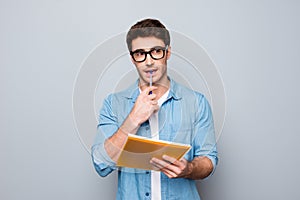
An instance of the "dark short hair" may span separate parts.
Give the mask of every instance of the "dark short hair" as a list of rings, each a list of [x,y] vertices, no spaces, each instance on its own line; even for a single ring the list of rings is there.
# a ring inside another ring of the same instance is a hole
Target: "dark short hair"
[[[127,34],[126,40],[129,51],[133,50],[132,49],[132,40],[133,40],[139,37],[155,37],[159,39],[163,40],[164,44],[169,46],[170,44],[170,36],[169,32],[166,28],[159,20],[153,19],[145,19],[143,20],[138,22],[131,27]]]

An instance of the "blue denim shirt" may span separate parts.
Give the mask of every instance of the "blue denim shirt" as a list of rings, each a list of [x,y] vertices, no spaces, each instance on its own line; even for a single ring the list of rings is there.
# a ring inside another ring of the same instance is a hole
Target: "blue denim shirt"
[[[189,161],[198,156],[206,156],[211,160],[215,169],[218,161],[212,113],[209,104],[203,95],[185,87],[170,79],[170,91],[167,99],[161,106],[158,114],[159,124],[159,139],[188,144],[192,146],[191,150],[184,156]],[[99,116],[99,121],[96,138],[92,150],[92,159],[96,170],[100,176],[105,177],[113,171],[118,169],[118,185],[117,200],[132,200],[151,199],[151,173],[146,170],[127,168],[118,168],[113,160],[108,155],[104,147],[104,141],[116,132],[130,112],[139,94],[138,81],[132,86],[121,92],[109,95],[105,100]],[[161,200],[183,199],[194,200],[200,199],[197,190],[195,181],[190,179],[183,178],[171,179],[161,172]],[[151,132],[149,122],[145,121],[137,131],[137,135],[151,137]]]

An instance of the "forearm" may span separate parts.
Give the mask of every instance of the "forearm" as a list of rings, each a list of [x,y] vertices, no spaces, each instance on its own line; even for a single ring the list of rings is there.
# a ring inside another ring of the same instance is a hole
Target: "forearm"
[[[202,156],[198,156],[200,157],[195,157],[190,163],[189,161],[187,166],[188,168],[188,172],[186,176],[184,178],[194,179],[195,180],[199,179],[203,179],[210,175],[210,174],[213,170],[213,165],[211,161],[208,157]]]
[[[142,123],[149,119],[149,118],[152,114],[153,113],[159,109],[159,105],[158,107],[157,102],[155,99],[156,95],[154,94],[149,95],[149,91],[152,91],[158,88],[153,86],[145,89],[142,92],[137,99],[135,103],[133,108],[130,113],[124,121],[122,125],[111,137],[106,140],[104,146],[107,153],[110,157],[112,160],[116,162],[120,154],[124,144],[127,138],[129,133],[131,134],[135,134]]]
[[[129,133],[131,134],[135,134],[137,131],[139,127],[139,124],[135,123],[134,122],[129,115],[125,120],[120,128],[118,129],[116,133],[114,133],[111,137],[106,140],[104,146],[107,153],[110,157],[112,160],[116,162],[127,139]]]

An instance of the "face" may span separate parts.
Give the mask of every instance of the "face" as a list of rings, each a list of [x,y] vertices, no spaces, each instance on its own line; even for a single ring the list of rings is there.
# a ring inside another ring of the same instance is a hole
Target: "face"
[[[150,71],[152,71],[152,79],[153,85],[167,85],[169,81],[168,82],[167,73],[167,61],[170,57],[171,53],[170,52],[170,47],[168,47],[168,51],[166,51],[164,57],[158,60],[153,59],[150,55],[151,54],[147,54],[146,59],[146,60],[142,62],[138,62],[134,61],[131,57],[131,59],[134,65],[135,65],[139,75],[140,81],[140,86],[147,85],[149,85],[150,79]],[[166,46],[162,40],[155,37],[139,37],[133,40],[132,41],[132,52],[137,51],[135,50],[149,51],[156,47],[160,47],[165,48]]]

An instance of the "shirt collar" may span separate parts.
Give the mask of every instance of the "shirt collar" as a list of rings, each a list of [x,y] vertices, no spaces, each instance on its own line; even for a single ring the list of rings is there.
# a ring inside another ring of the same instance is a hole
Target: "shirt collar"
[[[170,81],[170,91],[168,96],[168,100],[169,98],[173,98],[175,100],[180,100],[182,97],[182,93],[180,93],[180,91],[178,90],[180,90],[178,86],[179,86],[178,83],[168,77],[168,78]]]

